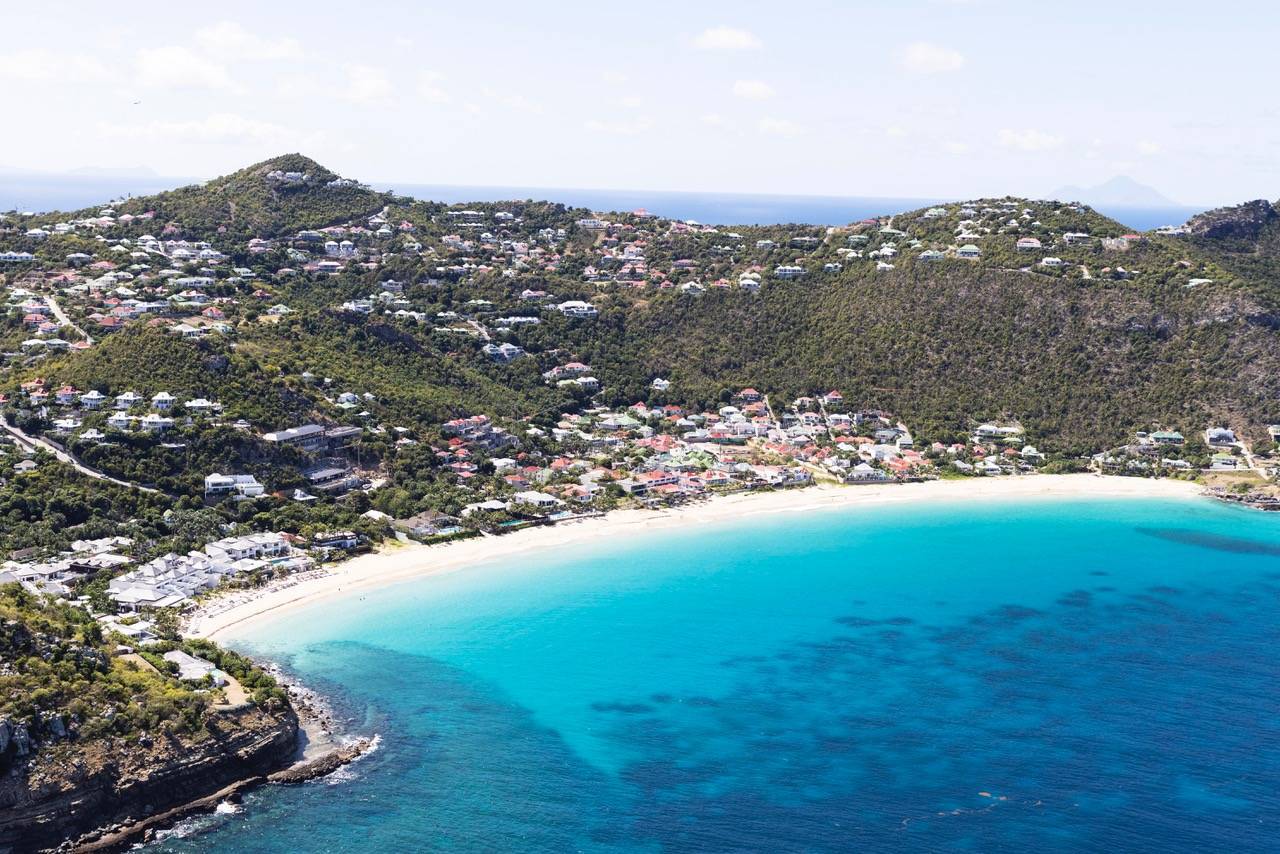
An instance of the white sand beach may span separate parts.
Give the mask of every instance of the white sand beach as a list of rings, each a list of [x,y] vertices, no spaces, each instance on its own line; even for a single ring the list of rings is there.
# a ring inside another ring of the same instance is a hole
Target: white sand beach
[[[604,516],[524,530],[503,536],[487,536],[431,546],[395,543],[343,563],[280,579],[262,588],[219,595],[195,611],[186,622],[186,635],[226,640],[251,625],[320,600],[410,579],[449,572],[503,557],[569,547],[581,543],[644,534],[673,527],[739,519],[753,515],[928,501],[1020,501],[1053,498],[1190,498],[1199,495],[1200,486],[1186,481],[1077,474],[930,481],[921,483],[843,486],[826,485],[778,492],[736,494],[682,507],[653,510],[621,510]]]

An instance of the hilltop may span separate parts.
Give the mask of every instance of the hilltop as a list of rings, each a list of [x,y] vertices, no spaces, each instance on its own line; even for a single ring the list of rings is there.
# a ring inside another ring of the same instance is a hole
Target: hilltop
[[[1187,223],[1188,241],[1199,250],[1214,258],[1223,268],[1262,289],[1271,297],[1280,296],[1280,211],[1269,201],[1260,199],[1234,206],[1215,209],[1194,217]]]
[[[171,234],[234,237],[271,237],[290,229],[320,227],[355,217],[367,215],[381,208],[389,197],[356,182],[341,177],[301,154],[288,154],[273,158],[201,184],[197,184],[158,194],[128,199],[112,208],[127,233],[141,234],[147,230]],[[84,210],[75,216],[94,217],[95,210]]]

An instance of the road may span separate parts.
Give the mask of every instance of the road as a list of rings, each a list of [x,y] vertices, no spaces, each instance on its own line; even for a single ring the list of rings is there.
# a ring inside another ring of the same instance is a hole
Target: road
[[[769,418],[773,427],[780,430],[782,429],[782,425],[776,416],[773,409],[768,395],[766,394],[763,398]]]
[[[79,472],[89,477],[113,483],[124,487],[154,494],[162,494],[159,490],[112,477],[83,463],[72,454],[59,448],[43,438],[31,436],[15,426],[9,424],[7,418],[0,417],[0,426],[21,445],[33,451],[38,448],[51,454],[62,462],[72,466]]]
[[[80,327],[72,322],[58,303],[56,299],[53,295],[47,295],[45,299],[52,312],[61,324],[72,329],[82,336],[85,341],[90,344],[94,344],[94,339]]]

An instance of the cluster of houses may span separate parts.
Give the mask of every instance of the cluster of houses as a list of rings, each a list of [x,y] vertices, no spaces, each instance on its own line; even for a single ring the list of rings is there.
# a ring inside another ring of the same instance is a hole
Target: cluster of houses
[[[201,397],[182,400],[166,391],[160,391],[148,398],[130,390],[110,397],[95,389],[84,391],[70,385],[51,388],[46,380],[38,378],[21,383],[19,390],[20,401],[9,401],[0,395],[0,404],[20,403],[38,414],[51,418],[55,432],[64,435],[74,435],[83,441],[103,442],[108,435],[94,426],[78,432],[87,414],[102,411],[111,413],[101,420],[109,429],[124,432],[139,430],[151,433],[163,433],[173,428],[177,422],[176,415],[188,419],[215,415],[221,411],[221,404]],[[57,417],[51,417],[56,409]]]
[[[1108,473],[1147,475],[1196,471],[1221,472],[1243,472],[1256,468],[1265,478],[1275,475],[1269,466],[1256,463],[1232,429],[1220,426],[1210,426],[1199,437],[1204,447],[1203,453],[1189,454],[1187,450],[1187,440],[1183,433],[1175,429],[1139,431],[1128,444],[1093,455],[1093,464],[1098,470]],[[1280,436],[1280,425],[1272,425],[1268,429],[1273,439]]]
[[[65,598],[71,597],[72,584],[103,571],[111,571],[132,564],[133,560],[120,552],[133,545],[133,541],[127,537],[114,536],[98,539],[73,541],[69,549],[49,559],[35,560],[36,549],[23,550],[11,555],[10,559],[0,565],[0,583],[19,583],[34,592]]]
[[[103,572],[116,573],[107,586],[107,594],[121,612],[134,612],[146,609],[186,606],[192,598],[234,576],[266,570],[278,574],[297,572],[313,567],[313,559],[295,544],[297,539],[282,533],[262,533],[219,539],[185,555],[168,554],[137,566],[128,552],[134,544],[130,538],[117,536],[72,542],[70,549],[50,559],[36,560],[20,552],[0,566],[0,583],[16,582],[35,592],[66,599],[74,598],[74,584]]]
[[[293,538],[283,533],[264,533],[225,538],[206,544],[203,551],[192,551],[185,555],[169,554],[156,558],[114,578],[108,584],[107,593],[120,609],[125,611],[182,606],[201,593],[215,588],[226,579],[234,576],[266,570],[278,573],[292,573],[310,568],[314,564],[311,557],[295,547]]]
[[[611,506],[611,501],[671,502],[740,489],[800,486],[822,479],[861,485],[921,480],[947,472],[973,476],[1027,473],[1046,461],[1017,423],[979,423],[966,441],[920,447],[907,424],[890,413],[853,405],[837,390],[774,405],[758,390],[743,387],[725,405],[694,412],[672,403],[602,407],[610,378],[567,347],[546,346],[547,328],[580,330],[606,321],[616,290],[650,288],[697,296],[713,288],[804,288],[852,269],[888,272],[905,263],[983,262],[1037,274],[1130,277],[1140,274],[1113,261],[1142,257],[1143,235],[1085,232],[1081,206],[990,200],[930,207],[916,214],[870,219],[837,229],[778,227],[728,229],[655,217],[644,211],[548,224],[547,216],[525,218],[520,205],[433,209],[428,217],[393,207],[328,227],[254,237],[233,248],[217,236],[192,240],[179,224],[156,221],[154,213],[120,214],[108,207],[81,219],[34,223],[14,236],[23,243],[0,254],[10,313],[23,329],[9,362],[29,365],[46,354],[87,349],[94,338],[136,323],[158,327],[183,340],[241,333],[257,317],[265,335],[296,310],[287,304],[291,283],[356,273],[376,285],[347,289],[331,308],[347,321],[376,315],[466,343],[467,356],[494,362],[483,370],[516,372],[536,361],[545,383],[573,392],[574,403],[549,430],[474,415],[419,430],[441,474],[465,495],[454,515],[429,508],[391,523],[400,534],[422,539],[454,535],[494,513],[499,519],[552,520]],[[264,447],[299,451],[305,488],[293,490],[294,501],[310,502],[379,486],[374,472],[355,472],[343,455],[361,436],[397,433],[395,449],[417,444],[406,428],[377,424],[374,395],[331,389],[316,397],[318,421],[257,434]],[[215,423],[222,406],[212,399],[125,391],[115,395],[32,379],[8,403],[48,416],[54,433],[83,441],[111,441],[111,431],[163,434],[179,424]],[[184,603],[228,577],[267,568],[285,570],[307,565],[308,558],[285,535],[269,533],[211,543],[200,552],[160,557],[114,578],[109,594],[126,611]],[[1132,473],[1189,468],[1176,431],[1156,431],[1095,460],[1100,469]],[[99,543],[39,566],[21,563],[1,571],[55,592],[89,568],[127,566],[129,558]],[[262,499],[272,486],[241,470],[204,473],[204,497],[210,502]],[[1217,428],[1204,434],[1213,470],[1250,464],[1231,431]],[[307,173],[276,171],[264,177],[274,187],[315,185]],[[82,238],[85,250],[50,258],[53,234]],[[1213,281],[1205,270],[1188,268],[1180,273],[1190,287]],[[362,426],[319,423],[335,413]],[[650,389],[666,393],[672,381],[654,376]],[[378,271],[393,261],[398,280]],[[332,543],[347,543],[349,532],[334,532]],[[58,300],[63,300],[75,321],[66,321]]]

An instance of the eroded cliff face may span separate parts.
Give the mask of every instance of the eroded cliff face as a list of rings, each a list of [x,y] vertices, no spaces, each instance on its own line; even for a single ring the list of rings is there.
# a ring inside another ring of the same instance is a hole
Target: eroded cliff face
[[[99,828],[141,818],[212,794],[232,783],[287,767],[294,756],[299,723],[291,709],[272,714],[252,706],[210,715],[204,732],[194,738],[159,735],[133,743],[122,740],[67,742],[12,759],[0,783],[0,854],[46,850]]]

